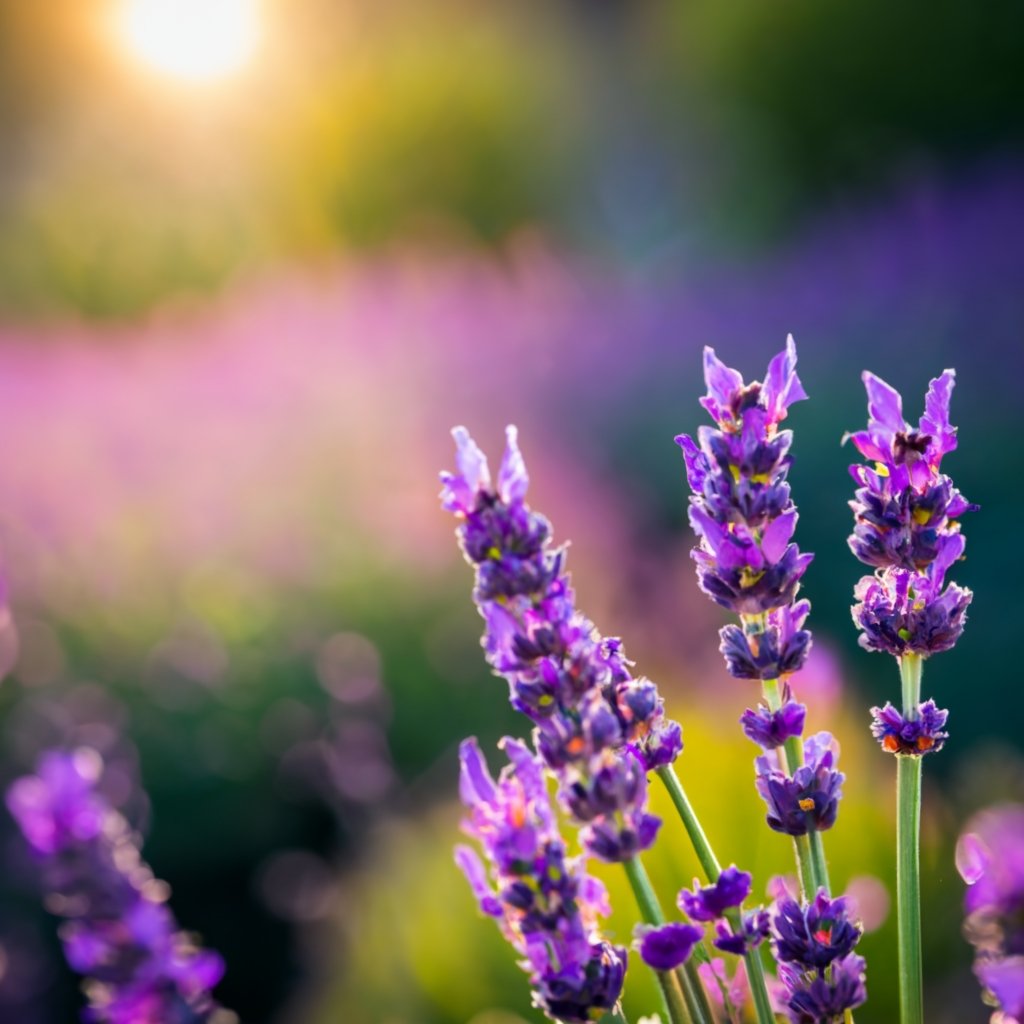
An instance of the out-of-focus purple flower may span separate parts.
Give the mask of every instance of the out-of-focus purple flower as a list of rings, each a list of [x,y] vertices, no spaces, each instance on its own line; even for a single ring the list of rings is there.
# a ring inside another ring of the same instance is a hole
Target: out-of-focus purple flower
[[[76,844],[90,842],[99,836],[109,811],[108,803],[94,790],[103,769],[102,759],[93,749],[82,747],[70,753],[50,751],[43,754],[37,765],[37,774],[20,778],[13,783],[7,792],[7,805],[18,822],[24,836],[31,846],[42,856],[52,856]]]
[[[694,921],[707,922],[716,920],[724,916],[727,910],[740,906],[750,893],[752,877],[750,873],[743,871],[732,865],[721,872],[717,880],[711,885],[702,887],[695,878],[693,891],[682,889],[678,895],[678,904],[681,910]]]
[[[565,550],[551,548],[549,523],[526,505],[527,475],[513,426],[508,428],[506,449],[496,488],[492,486],[486,459],[464,428],[455,428],[458,472],[442,474],[442,504],[461,518],[458,535],[465,557],[476,569],[475,599],[487,626],[483,644],[491,667],[508,680],[511,703],[535,722],[535,744],[544,761],[559,776],[561,800],[579,823],[586,825],[582,838],[588,850],[603,859],[624,860],[653,843],[660,820],[646,812],[645,772],[673,761],[682,748],[681,727],[664,715],[663,700],[651,680],[633,677],[620,641],[601,637],[593,623],[578,611],[565,569]]]
[[[734,1020],[733,1011],[742,1009],[750,997],[749,981],[745,963],[742,959],[734,962],[734,968],[731,978],[724,958],[713,958],[709,962],[698,965],[697,970],[711,1002],[716,1011],[716,1021],[723,1012],[726,1020]],[[776,1014],[784,1014],[789,996],[785,986],[769,975],[766,980],[770,1004]]]
[[[854,953],[834,962],[828,974],[817,972],[805,972],[791,964],[780,964],[780,976],[790,993],[788,1007],[793,1024],[839,1024],[843,1019],[846,1010],[855,1008],[865,1002],[867,997],[864,975],[865,965],[864,959]]]
[[[808,970],[814,969],[823,971],[836,960],[843,958],[852,952],[862,933],[862,929],[851,920],[847,900],[843,897],[832,900],[824,889],[820,889],[812,901],[805,905],[793,899],[782,900],[777,906],[772,921],[775,954],[780,961],[799,964]]]
[[[991,1019],[998,1024],[1019,1024],[1024,1018],[1024,956],[1013,956],[981,963],[976,966],[976,974],[980,982],[994,997],[1001,1012]]]
[[[1024,805],[1003,805],[986,809],[972,819],[958,841],[956,856],[957,869],[968,884],[965,900],[966,918],[963,932],[975,948],[975,974],[1002,1011],[1005,1024],[1019,1024],[1024,1018]]]
[[[742,914],[738,926],[729,921],[719,920],[716,924],[716,934],[713,945],[721,951],[743,956],[760,945],[770,934],[770,917],[766,910],[759,908]]]
[[[806,834],[810,829],[827,830],[835,823],[844,775],[835,768],[839,752],[838,742],[827,732],[820,732],[804,741],[804,763],[790,776],[781,770],[779,759],[775,751],[769,751],[755,760],[757,790],[768,807],[767,822],[773,830],[796,836]]]
[[[7,805],[42,864],[45,882],[66,920],[60,931],[70,967],[88,978],[89,1006],[83,1018],[96,1024],[209,1024],[234,1017],[219,1008],[210,993],[225,971],[220,955],[198,948],[190,937],[179,930],[167,905],[168,887],[156,879],[139,854],[138,840],[121,815],[110,807],[96,789],[103,763],[96,751],[79,750],[72,753],[49,751],[40,758],[36,774],[16,780],[7,791]]]
[[[739,720],[746,736],[765,750],[775,749],[783,745],[788,738],[800,736],[803,731],[806,714],[806,706],[791,699],[791,693],[787,685],[783,691],[783,701],[780,707],[774,712],[761,703],[757,709],[746,709]]]
[[[721,631],[721,649],[730,672],[740,678],[770,680],[787,676],[801,667],[810,645],[810,633],[802,628],[809,609],[807,601],[794,604],[801,579],[814,556],[800,553],[792,538],[798,517],[786,478],[791,461],[792,432],[777,429],[792,402],[806,397],[796,373],[796,350],[791,336],[784,350],[771,361],[764,381],[745,384],[739,372],[724,365],[709,347],[703,360],[708,394],[700,401],[715,421],[716,427],[701,426],[695,438],[680,434],[675,441],[681,446],[691,491],[689,520],[701,543],[692,552],[701,589],[716,602],[742,617],[744,626],[729,625]]]
[[[726,625],[720,632],[720,649],[726,660],[729,671],[735,678],[770,680],[786,677],[799,670],[805,662],[811,646],[811,633],[801,628],[810,610],[810,602],[804,600],[767,612],[763,631],[749,632],[734,624]]]
[[[703,930],[695,926],[676,922],[656,927],[641,927],[638,931],[638,950],[644,962],[654,969],[660,971],[670,971],[680,966],[688,960],[695,946],[703,937]]]
[[[463,827],[483,848],[488,867],[474,849],[464,845],[456,848],[456,862],[465,874],[484,914],[495,918],[506,939],[523,958],[523,967],[529,971],[535,1004],[553,1020],[589,1022],[615,1005],[623,986],[627,952],[601,939],[597,926],[598,917],[608,914],[607,894],[598,880],[586,874],[582,858],[568,858],[547,795],[542,762],[523,744],[507,737],[501,745],[510,762],[495,782],[474,739],[465,740],[460,749],[460,797],[470,812]]]
[[[919,756],[941,750],[948,736],[944,729],[948,716],[948,710],[938,708],[932,699],[918,705],[916,717],[907,719],[888,701],[883,708],[871,707],[872,722],[871,731],[885,751],[896,754]]]

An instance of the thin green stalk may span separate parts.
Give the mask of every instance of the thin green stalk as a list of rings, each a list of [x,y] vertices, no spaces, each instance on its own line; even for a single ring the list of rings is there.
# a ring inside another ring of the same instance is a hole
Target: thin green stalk
[[[897,755],[897,896],[900,1016],[901,1024],[923,1024],[923,995],[922,972],[920,879],[921,757]],[[907,654],[900,659],[904,718],[916,718],[919,701],[923,660],[917,655]]]
[[[672,765],[670,764],[655,769],[664,784],[686,830],[694,850],[707,879],[713,883],[721,873],[721,868],[694,810]]]
[[[683,993],[684,999],[695,1021],[701,1021],[707,1024],[714,1024],[714,1015],[707,995],[692,957],[684,963],[675,973]]]
[[[658,926],[665,923],[664,914],[645,870],[638,857],[634,857],[622,863],[632,888],[643,920],[649,925]],[[654,971],[662,993],[666,1011],[670,1024],[701,1024],[694,1017],[689,1007],[685,1002],[677,977],[670,972]]]
[[[818,888],[813,870],[809,839],[807,835],[793,836],[793,841],[799,877],[799,882],[802,895],[805,900],[812,900]]]
[[[767,990],[760,948],[753,948],[745,956],[748,978],[755,1008],[758,1024],[774,1024],[776,1017],[772,1009]]]
[[[812,870],[816,886],[823,889],[830,894],[831,890],[827,865],[825,857],[822,836],[818,829],[812,829],[808,835]]]
[[[820,887],[830,890],[821,836],[813,829],[809,835],[793,837],[801,890],[805,900],[812,900]],[[788,737],[781,751],[785,769],[792,776],[803,763],[803,747],[799,737]],[[764,698],[770,710],[777,711],[783,704],[778,679],[763,680],[762,686]]]
[[[667,765],[656,769],[677,811],[708,881],[714,883],[721,873],[720,864],[715,854],[673,766]],[[757,1015],[758,1024],[774,1024],[775,1016],[771,1009],[762,963],[759,954],[753,950],[747,958],[748,977]],[[736,927],[740,922],[740,912],[738,908],[729,918]]]

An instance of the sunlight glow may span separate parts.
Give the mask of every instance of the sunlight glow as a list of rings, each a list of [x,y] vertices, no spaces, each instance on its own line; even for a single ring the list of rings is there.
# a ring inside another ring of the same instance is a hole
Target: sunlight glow
[[[119,20],[119,31],[125,45],[136,58],[156,70],[188,81],[204,81],[222,77],[240,69],[255,52],[259,38],[258,0],[125,0]]]

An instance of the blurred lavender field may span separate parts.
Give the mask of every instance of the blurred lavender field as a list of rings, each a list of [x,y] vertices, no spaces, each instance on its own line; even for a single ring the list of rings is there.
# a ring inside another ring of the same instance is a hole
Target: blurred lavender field
[[[1012,429],[1022,297],[1013,287],[1023,254],[1024,176],[999,167],[960,185],[917,188],[888,206],[839,217],[763,265],[696,272],[679,281],[611,275],[523,238],[500,260],[481,254],[406,251],[309,280],[296,275],[239,289],[208,312],[162,316],[116,329],[49,328],[43,345],[28,330],[6,331],[0,358],[5,546],[21,650],[5,699],[8,772],[26,768],[39,746],[104,720],[96,701],[116,701],[115,721],[139,744],[148,787],[174,831],[157,818],[152,855],[182,873],[180,904],[233,964],[224,992],[238,993],[252,969],[230,954],[234,923],[188,892],[220,889],[225,875],[246,870],[264,911],[303,928],[345,910],[337,886],[383,821],[452,792],[452,744],[465,731],[495,736],[509,725],[500,684],[487,679],[475,652],[477,626],[464,598],[468,581],[435,502],[437,468],[451,463],[447,430],[456,419],[493,439],[505,422],[519,422],[538,497],[572,547],[575,578],[590,614],[622,631],[645,665],[659,667],[688,731],[710,717],[726,726],[749,697],[738,692],[723,711],[713,613],[691,586],[681,467],[670,438],[693,422],[700,348],[710,340],[737,363],[758,366],[787,329],[798,335],[809,402],[794,414],[802,538],[819,555],[806,584],[816,612],[820,659],[830,647],[842,668],[843,742],[863,744],[863,708],[894,685],[855,645],[843,615],[856,569],[846,553],[845,452],[837,442],[862,417],[858,370],[868,365],[911,391],[948,363],[958,368],[959,475],[988,517],[1014,499],[1018,475],[1006,470],[1007,448],[986,443]],[[1013,652],[996,609],[1011,597],[996,567],[995,530],[977,530],[963,575],[979,594],[967,641],[932,676],[954,711],[955,739],[946,764],[945,815],[977,796],[969,780],[992,742],[1017,743],[1013,718],[990,715]],[[938,964],[967,963],[954,932],[931,938]],[[259,887],[283,864],[296,867],[292,898]],[[972,673],[971,703],[959,700],[955,681]],[[942,894],[951,921],[958,901],[955,886]],[[297,941],[268,922],[283,952]]]
[[[800,682],[815,727],[837,731],[849,783],[830,857],[837,883],[861,894],[870,994],[860,1024],[895,1020],[891,778],[869,735],[867,708],[899,693],[893,666],[858,649],[848,610],[860,568],[847,550],[852,452],[840,439],[864,424],[863,368],[902,389],[914,418],[929,378],[952,365],[960,449],[950,457],[959,487],[979,505],[958,579],[976,593],[963,643],[929,668],[928,688],[950,712],[951,742],[926,779],[924,858],[929,1021],[986,1021],[960,925],[963,887],[952,866],[956,832],[983,805],[1024,797],[1023,699],[1015,690],[1015,558],[1005,525],[1024,497],[1018,388],[1024,369],[1024,166],[1007,39],[1016,17],[1000,6],[988,23],[954,4],[934,13],[905,72],[909,40],[872,55],[851,46],[846,70],[819,66],[838,37],[876,41],[881,5],[827,16],[801,3],[768,26],[750,4],[729,18],[702,2],[685,11],[569,3],[469,14],[454,0],[426,13],[398,0],[376,13],[303,0],[301,18],[268,1],[263,54],[238,89],[175,85],[97,56],[93,21],[116,4],[59,5],[47,13],[0,2],[0,123],[13,143],[0,162],[0,538],[10,611],[0,624],[0,782],[28,772],[42,748],[89,746],[104,756],[103,794],[146,838],[145,857],[172,888],[175,917],[228,963],[216,997],[248,1023],[497,1024],[536,1021],[521,974],[455,871],[457,741],[524,731],[481,657],[470,579],[437,501],[437,471],[452,466],[451,427],[462,422],[491,451],[507,423],[518,423],[535,502],[565,541],[582,608],[657,680],[687,738],[680,769],[726,860],[743,859],[759,893],[789,852],[765,832],[736,718],[752,697],[721,668],[716,631],[724,620],[694,586],[683,467],[673,436],[696,428],[705,344],[753,377],[792,332],[809,401],[792,411],[799,543],[817,556],[805,579],[816,646]],[[82,1000],[43,905],[38,871],[6,811],[0,818],[0,1018],[29,1024],[76,1019]],[[924,84],[962,36],[979,47],[960,99],[938,118]],[[675,833],[652,856],[651,871],[664,891],[690,881],[695,866]],[[632,920],[622,883],[610,877],[615,941],[628,942]],[[823,117],[782,64],[816,69]],[[631,1021],[654,1007],[639,970],[626,998]],[[787,41],[782,62],[765,52],[760,32]],[[871,90],[876,60],[890,77],[890,91]]]

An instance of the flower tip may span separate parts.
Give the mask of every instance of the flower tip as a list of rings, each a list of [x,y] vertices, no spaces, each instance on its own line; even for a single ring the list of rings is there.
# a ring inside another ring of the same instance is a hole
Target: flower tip
[[[518,445],[518,431],[516,426],[511,424],[506,427],[506,448],[499,471],[498,480],[498,490],[502,500],[508,503],[522,501],[528,488],[529,479],[524,460]]]

